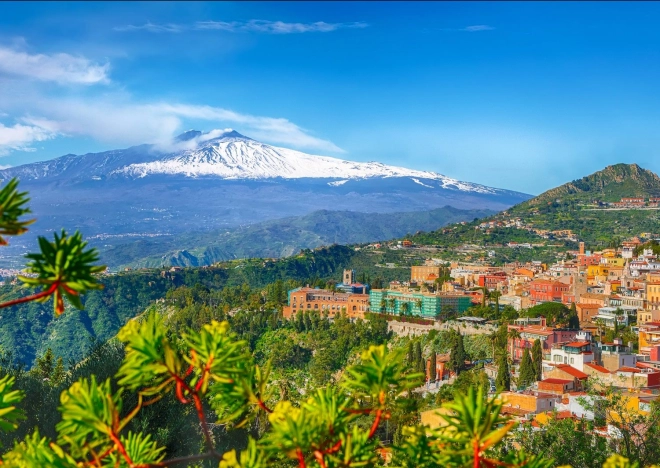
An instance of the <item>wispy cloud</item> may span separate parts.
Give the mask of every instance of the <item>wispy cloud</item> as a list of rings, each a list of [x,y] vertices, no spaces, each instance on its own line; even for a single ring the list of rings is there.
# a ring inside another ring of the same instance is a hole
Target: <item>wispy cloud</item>
[[[195,23],[195,29],[221,30],[232,32],[253,32],[273,34],[285,34],[315,32],[330,32],[342,29],[347,29],[366,28],[369,24],[362,22],[338,23],[315,22],[313,23],[288,23],[280,21],[251,20],[247,22],[239,22],[205,21]]]
[[[91,102],[82,100],[62,99],[35,99],[32,116],[22,118],[21,121],[25,126],[40,130],[50,137],[55,135],[84,136],[112,144],[128,145],[146,143],[152,143],[166,149],[171,147],[174,136],[181,132],[185,121],[207,121],[214,124],[230,124],[243,133],[256,139],[275,144],[313,151],[341,153],[343,150],[330,141],[315,136],[305,129],[286,119],[245,114],[218,107],[183,104],[160,103],[138,104],[118,99],[98,99]],[[9,148],[18,149],[19,144]]]
[[[166,24],[156,24],[149,22],[142,25],[131,25],[121,26],[113,28],[116,31],[122,32],[131,31],[138,31],[143,30],[148,32],[157,33],[177,33],[182,32],[185,28],[184,26],[170,23]]]
[[[226,22],[222,21],[199,21],[190,25],[178,24],[156,24],[149,22],[142,25],[130,25],[114,27],[115,31],[123,32],[134,31],[145,31],[155,33],[177,33],[188,30],[212,30],[236,33],[241,32],[250,32],[270,34],[290,34],[314,32],[330,32],[342,29],[359,29],[368,27],[368,23],[360,22],[326,23],[322,21],[310,23],[291,23],[279,21],[259,20],[254,19],[245,22],[237,21]]]
[[[491,26],[487,25],[471,25],[461,28],[440,28],[439,31],[462,32],[478,32],[494,30],[495,28]]]
[[[35,151],[29,145],[37,141],[43,141],[57,136],[49,130],[38,125],[30,125],[16,124],[12,126],[6,126],[0,123],[0,155],[5,155],[12,151],[18,150],[23,151]]]
[[[70,55],[65,53],[59,53],[51,55],[41,54],[32,54],[13,48],[0,46],[0,75],[4,74],[30,78],[34,80],[56,82],[62,84],[78,84],[89,85],[99,83],[108,83],[109,63],[101,64],[95,63],[84,57]]]
[[[473,26],[468,26],[462,29],[462,31],[471,32],[475,32],[492,30],[496,29],[494,27],[487,25],[471,25]]]

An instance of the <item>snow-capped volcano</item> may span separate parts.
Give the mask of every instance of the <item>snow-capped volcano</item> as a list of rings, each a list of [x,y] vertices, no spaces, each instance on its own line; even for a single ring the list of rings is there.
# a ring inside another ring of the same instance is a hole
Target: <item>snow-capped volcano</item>
[[[407,211],[425,211],[448,206],[458,209],[501,210],[531,198],[525,194],[456,180],[435,172],[414,170],[375,162],[355,162],[332,157],[311,155],[299,151],[268,145],[228,130],[205,133],[190,130],[173,140],[170,146],[141,145],[128,148],[80,155],[70,154],[53,159],[0,170],[0,181],[19,178],[21,189],[30,192],[30,206],[37,221],[27,235],[43,235],[54,229],[64,227],[71,231],[81,229],[86,235],[106,239],[116,236],[138,236],[165,235],[231,227],[280,218],[300,216],[319,210],[371,213],[387,213]],[[360,231],[360,225],[341,227]],[[275,239],[280,233],[272,232]]]
[[[396,166],[391,166],[376,162],[355,162],[332,157],[312,155],[290,149],[273,146],[256,141],[231,130],[227,130],[215,138],[206,139],[204,134],[192,131],[185,133],[176,139],[180,141],[193,142],[197,147],[151,161],[132,164],[117,169],[113,173],[141,177],[158,174],[183,175],[189,177],[214,176],[226,179],[263,179],[280,178],[289,179],[312,178],[339,179],[347,180],[354,179],[401,177],[408,177],[418,184],[434,188],[419,181],[419,179],[438,181],[443,188],[482,193],[495,193],[495,189],[476,184],[462,182],[434,172],[414,170]]]

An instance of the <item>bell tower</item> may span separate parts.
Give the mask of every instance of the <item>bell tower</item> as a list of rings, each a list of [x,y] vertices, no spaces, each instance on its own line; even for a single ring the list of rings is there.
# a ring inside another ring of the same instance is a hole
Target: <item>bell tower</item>
[[[350,270],[346,269],[344,270],[343,271],[343,284],[348,285],[355,283],[355,270]]]

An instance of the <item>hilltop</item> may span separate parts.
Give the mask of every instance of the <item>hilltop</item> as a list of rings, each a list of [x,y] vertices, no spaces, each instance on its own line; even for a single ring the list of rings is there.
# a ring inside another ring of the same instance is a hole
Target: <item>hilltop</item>
[[[616,164],[584,177],[559,186],[492,216],[469,223],[416,236],[413,240],[421,244],[433,244],[457,246],[467,243],[476,244],[494,244],[504,245],[511,241],[530,243],[560,243],[565,246],[582,240],[594,247],[616,243],[628,237],[637,236],[650,238],[660,236],[660,203],[655,198],[660,197],[660,176],[635,164]],[[621,201],[627,198],[638,198],[642,201]]]
[[[616,202],[625,197],[660,197],[660,177],[651,171],[642,168],[636,164],[616,164],[605,168],[592,174],[549,190],[536,197],[515,206],[508,211],[512,213],[519,212],[549,204],[570,202],[601,203]]]

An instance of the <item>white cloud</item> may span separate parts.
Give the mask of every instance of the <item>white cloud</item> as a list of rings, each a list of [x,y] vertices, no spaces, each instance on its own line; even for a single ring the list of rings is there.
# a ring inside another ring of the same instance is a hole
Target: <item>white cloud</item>
[[[487,25],[471,25],[461,28],[440,28],[439,31],[456,32],[475,32],[490,31],[495,29],[494,27]]]
[[[305,130],[285,118],[275,118],[242,114],[222,108],[207,106],[159,104],[154,107],[163,113],[193,119],[198,119],[216,122],[225,122],[239,125],[254,138],[271,142],[307,149],[336,152],[344,152],[332,142],[312,136]]]
[[[369,24],[362,22],[338,23],[315,22],[313,23],[288,23],[280,21],[256,20],[251,20],[247,22],[242,22],[202,21],[195,24],[195,29],[201,29],[220,30],[232,32],[254,32],[274,34],[284,34],[314,32],[331,32],[339,29],[354,28],[366,28]]]
[[[43,141],[55,137],[55,133],[44,127],[37,125],[30,125],[16,124],[10,127],[0,123],[0,155],[8,154],[11,150],[30,151],[35,151],[29,145],[36,141]]]
[[[199,21],[191,25],[177,24],[156,24],[149,22],[142,25],[131,25],[121,26],[113,28],[116,31],[122,32],[137,31],[145,31],[155,33],[177,33],[187,30],[217,30],[229,32],[253,32],[271,34],[285,34],[315,32],[330,32],[342,29],[347,29],[365,28],[369,25],[364,22],[328,23],[322,21],[311,23],[289,23],[280,21],[258,20],[250,20],[246,22],[236,21],[227,22],[221,21]]]
[[[92,102],[67,99],[39,99],[34,102],[33,116],[23,118],[22,123],[40,129],[54,135],[87,136],[106,143],[117,145],[127,145],[147,143],[156,144],[163,148],[171,148],[173,137],[180,133],[185,120],[206,121],[221,124],[230,124],[246,135],[262,141],[306,150],[325,151],[338,153],[344,151],[331,142],[314,136],[288,119],[249,115],[218,107],[167,103],[137,104],[124,100],[96,100]]]
[[[462,29],[462,31],[471,32],[475,32],[493,30],[496,28],[486,25],[471,25],[473,26],[468,26]]]
[[[64,53],[59,53],[51,55],[39,54],[32,55],[26,52],[6,47],[0,46],[0,74],[5,74],[31,78],[41,81],[50,81],[62,84],[82,84],[87,85],[99,83],[108,83],[109,64],[97,64],[83,57],[75,56]]]
[[[121,26],[113,28],[116,31],[122,32],[131,31],[137,31],[142,30],[154,33],[178,33],[183,31],[185,27],[181,25],[171,23],[165,24],[156,24],[149,22],[142,25],[131,25]]]

